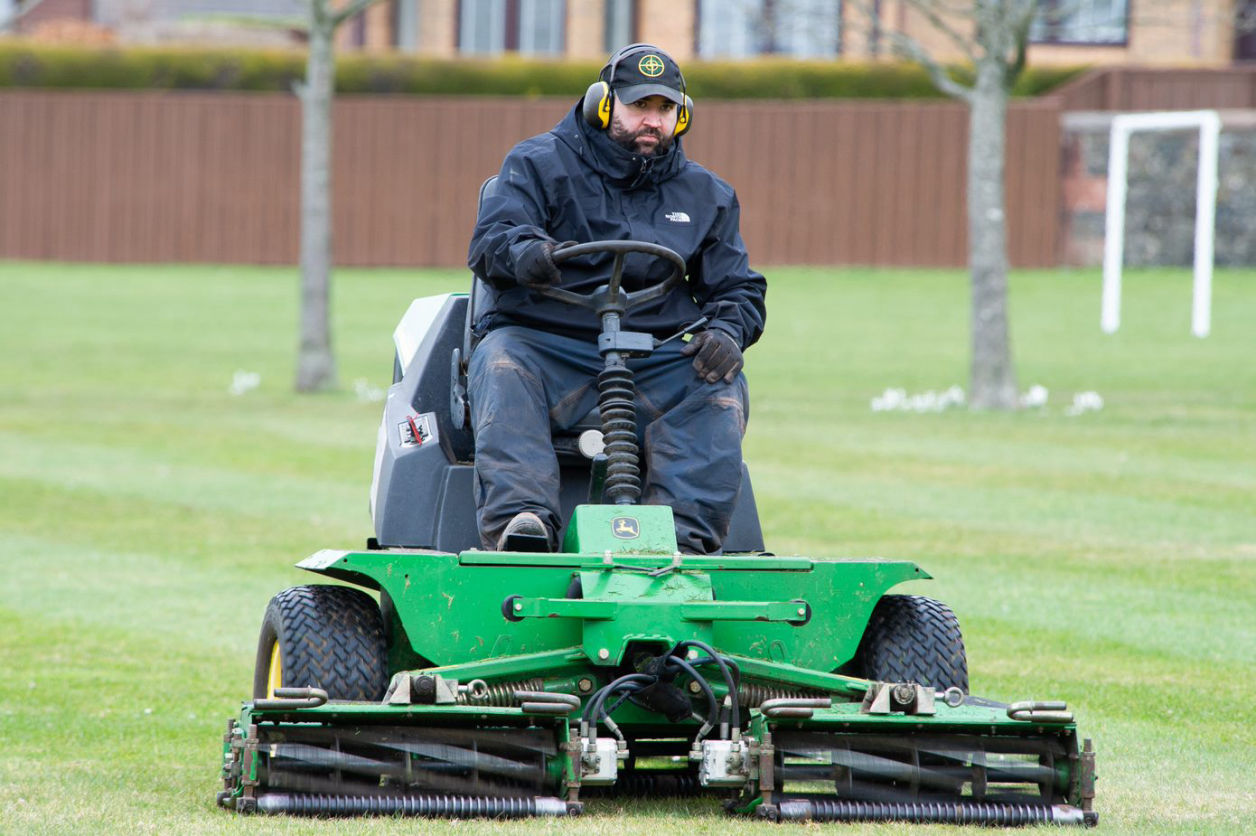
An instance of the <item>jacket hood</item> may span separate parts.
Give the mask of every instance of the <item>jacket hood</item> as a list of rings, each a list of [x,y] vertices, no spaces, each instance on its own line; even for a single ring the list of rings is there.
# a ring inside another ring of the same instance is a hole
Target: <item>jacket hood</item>
[[[684,167],[686,160],[680,138],[676,138],[665,154],[654,156],[635,154],[610,139],[608,132],[593,128],[582,117],[582,101],[577,101],[576,105],[551,132],[572,149],[591,168],[624,188],[633,189],[662,182],[675,176]]]

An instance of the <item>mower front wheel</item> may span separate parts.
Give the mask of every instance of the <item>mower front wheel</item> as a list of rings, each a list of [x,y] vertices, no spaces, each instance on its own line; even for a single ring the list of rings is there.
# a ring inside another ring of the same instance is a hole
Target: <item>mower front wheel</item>
[[[952,610],[942,602],[924,596],[904,595],[884,595],[873,610],[856,656],[857,664],[863,677],[880,682],[913,682],[943,690],[954,686],[968,694],[969,684],[965,649],[958,620]]]
[[[383,621],[379,607],[367,593],[350,587],[323,585],[306,585],[286,589],[272,598],[265,613],[257,651],[253,692],[255,698],[273,698],[276,687],[317,687],[326,691],[331,700],[378,701],[382,696],[388,684],[387,653]]]

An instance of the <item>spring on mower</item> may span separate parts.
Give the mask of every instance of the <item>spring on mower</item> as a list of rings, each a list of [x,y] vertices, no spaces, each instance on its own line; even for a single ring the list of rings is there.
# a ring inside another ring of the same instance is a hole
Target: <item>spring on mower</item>
[[[586,787],[581,790],[581,796],[621,798],[652,798],[696,796],[705,790],[701,784],[697,775],[686,771],[648,771],[628,770],[618,775],[613,785],[602,787]]]
[[[555,798],[451,796],[428,795],[412,796],[379,796],[303,794],[266,794],[257,799],[257,811],[262,813],[313,816],[403,815],[408,816],[513,818],[543,815],[567,815],[565,803]]]
[[[780,818],[784,820],[798,820],[860,822],[904,821],[914,823],[941,823],[996,826],[1020,826],[1042,823],[1094,825],[1098,817],[1073,807],[991,803],[871,802],[844,800],[791,800],[782,800],[779,806]]]
[[[473,704],[482,706],[511,707],[517,704],[514,695],[515,690],[534,691],[543,690],[543,682],[539,677],[515,682],[487,684],[487,697],[477,700],[472,700],[465,694],[459,694],[458,700],[460,704]]]
[[[743,683],[738,690],[738,699],[741,706],[748,708],[754,708],[771,699],[800,698],[810,698],[820,696],[819,692],[815,692],[762,685],[755,683]]]
[[[612,504],[634,504],[639,500],[641,493],[639,458],[636,430],[635,391],[632,371],[622,366],[616,366],[602,370],[598,377],[599,402],[607,462],[607,472],[605,484],[605,495]]]

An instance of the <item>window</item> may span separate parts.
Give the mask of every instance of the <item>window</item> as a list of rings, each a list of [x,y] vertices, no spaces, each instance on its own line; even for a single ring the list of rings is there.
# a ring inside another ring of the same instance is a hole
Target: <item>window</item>
[[[1041,0],[1040,9],[1031,26],[1030,43],[1086,44],[1091,45],[1125,45],[1128,41],[1128,0]]]
[[[1242,61],[1248,61],[1256,59],[1256,0],[1240,0],[1236,16],[1237,20],[1234,59]]]
[[[703,58],[747,57],[757,53],[757,27],[762,0],[699,0],[698,53]]]
[[[565,0],[518,0],[519,10],[518,52],[535,55],[562,55],[564,48],[565,12]]]
[[[417,51],[419,42],[419,25],[418,6],[419,0],[397,0],[394,6],[394,20],[395,44],[401,51],[412,52]]]
[[[699,0],[698,54],[704,57],[748,57],[761,54],[778,54],[801,58],[822,58],[833,57],[840,53],[840,38],[841,0]]]
[[[637,40],[635,21],[635,0],[606,0],[604,24],[604,51],[609,54]]]
[[[755,36],[756,24],[760,22],[756,14],[752,13],[751,6],[760,5],[748,0],[701,0],[698,4],[698,54],[705,58],[745,58],[756,53]]]
[[[775,31],[775,42],[770,51],[798,58],[831,58],[839,53],[841,4],[835,0],[779,0],[773,4],[776,19],[771,29]]]
[[[488,55],[497,54],[505,50],[505,24],[506,0],[461,0],[460,7],[459,34],[459,47],[461,52]]]
[[[565,47],[565,0],[462,0],[459,4],[459,50],[464,53],[490,55],[513,51],[535,55],[561,55]]]

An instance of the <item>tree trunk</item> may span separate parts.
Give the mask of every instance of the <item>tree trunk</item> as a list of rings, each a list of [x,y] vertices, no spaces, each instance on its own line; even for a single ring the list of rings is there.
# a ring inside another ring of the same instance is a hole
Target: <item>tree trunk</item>
[[[336,369],[332,352],[329,314],[332,247],[331,212],[331,167],[332,123],[331,114],[334,72],[333,25],[326,0],[312,0],[306,82],[300,89],[303,122],[301,170],[300,317],[300,338],[295,388],[303,392],[332,388],[336,386]]]
[[[1010,410],[1017,406],[1017,385],[1011,355],[1007,314],[1007,256],[1004,181],[1006,113],[1008,94],[1004,67],[993,59],[980,61],[970,101],[970,124],[967,195],[968,201],[969,257],[971,276],[971,319],[972,348],[969,403],[975,409]]]

